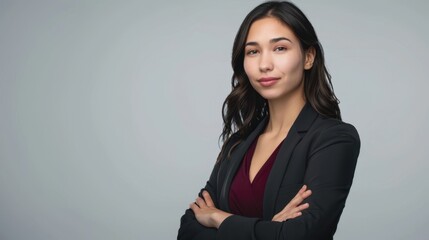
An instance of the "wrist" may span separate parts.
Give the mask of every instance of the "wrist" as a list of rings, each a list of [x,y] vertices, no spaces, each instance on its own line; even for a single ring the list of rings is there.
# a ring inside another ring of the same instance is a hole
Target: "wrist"
[[[219,227],[225,219],[233,214],[222,211],[217,211],[219,212],[215,212],[212,216],[213,224],[218,230]]]

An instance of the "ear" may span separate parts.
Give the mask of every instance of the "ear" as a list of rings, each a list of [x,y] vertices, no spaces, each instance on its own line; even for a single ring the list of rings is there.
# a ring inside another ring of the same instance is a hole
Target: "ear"
[[[315,51],[314,47],[309,47],[305,52],[305,58],[304,69],[307,70],[312,69],[310,68],[314,65],[313,64],[316,54],[316,49]]]

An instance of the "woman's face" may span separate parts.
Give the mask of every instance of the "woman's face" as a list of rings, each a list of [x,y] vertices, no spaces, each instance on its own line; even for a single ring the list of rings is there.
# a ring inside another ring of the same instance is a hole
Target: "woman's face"
[[[254,89],[265,99],[270,100],[288,98],[295,96],[303,96],[303,77],[304,69],[311,68],[314,57],[313,51],[308,51],[307,53],[303,53],[298,39],[289,27],[276,18],[270,17],[266,17],[253,22],[249,30],[245,46],[244,69]]]

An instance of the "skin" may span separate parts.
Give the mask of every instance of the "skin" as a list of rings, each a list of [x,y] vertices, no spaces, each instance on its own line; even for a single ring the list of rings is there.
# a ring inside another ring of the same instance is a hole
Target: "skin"
[[[250,168],[249,174],[251,181],[255,177],[257,173],[274,150],[287,135],[290,128],[305,104],[304,83],[303,78],[304,70],[310,69],[314,60],[314,49],[304,52],[297,37],[289,27],[277,19],[272,17],[267,17],[256,21],[251,26],[246,41],[245,49],[244,68],[246,73],[253,88],[264,98],[268,101],[269,112],[270,118],[266,129],[259,137]],[[278,78],[278,80],[273,86],[262,86],[259,80],[268,77]]]
[[[263,98],[267,99],[270,117],[266,129],[259,137],[249,171],[249,177],[251,182],[270,155],[278,145],[286,136],[302,108],[305,104],[304,83],[303,79],[304,71],[311,68],[315,57],[315,52],[313,48],[303,51],[298,38],[289,27],[274,17],[265,17],[252,23],[246,41],[244,63],[244,68],[252,86]],[[203,198],[198,197],[195,202],[190,204],[198,222],[205,226],[218,228],[224,220],[232,214],[216,208],[211,197],[208,192],[204,191]],[[278,213],[273,217],[272,221],[283,221],[301,216],[303,210],[309,207],[309,203],[301,204],[307,197],[311,195],[311,191],[304,185],[290,202]],[[267,77],[276,77],[276,82],[270,86],[264,86],[258,81]]]

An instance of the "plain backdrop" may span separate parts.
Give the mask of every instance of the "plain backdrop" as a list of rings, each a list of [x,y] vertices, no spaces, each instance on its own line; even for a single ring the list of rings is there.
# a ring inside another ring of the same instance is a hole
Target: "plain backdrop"
[[[248,12],[262,1],[235,1],[139,1],[135,0],[107,1],[84,0],[72,1],[40,1],[0,0],[0,239],[4,240],[175,239],[181,216],[208,178],[219,150],[218,138],[222,127],[221,106],[230,89],[230,58],[233,40],[240,24]],[[426,239],[429,234],[428,225],[428,138],[429,106],[427,68],[429,49],[429,4],[425,1],[308,1],[294,1],[306,14],[315,27],[326,54],[327,66],[331,73],[335,91],[340,100],[343,120],[353,124],[360,133],[362,145],[354,182],[336,233],[335,239]]]

